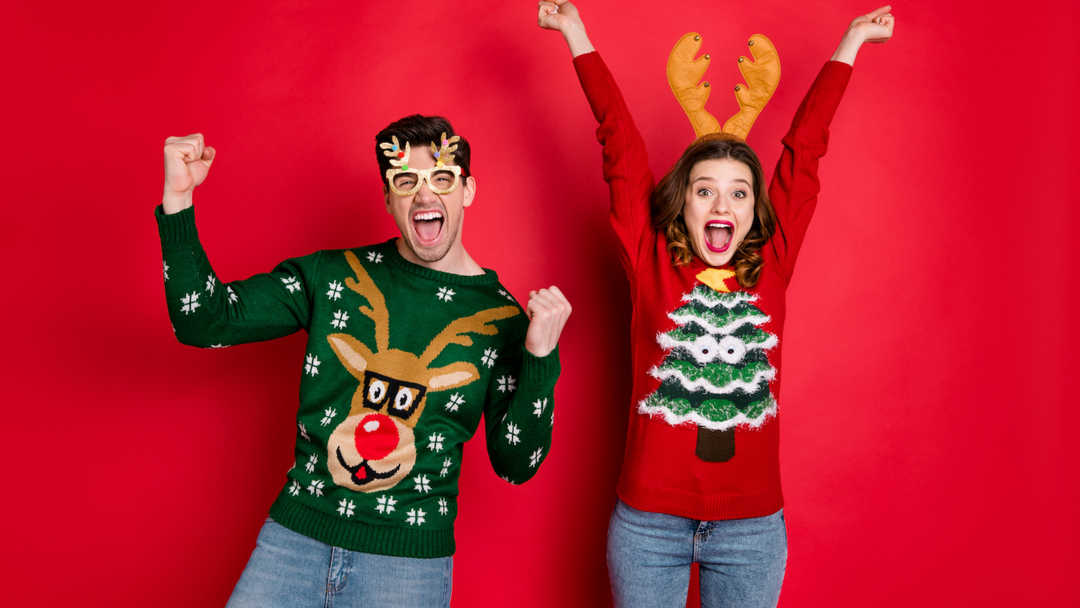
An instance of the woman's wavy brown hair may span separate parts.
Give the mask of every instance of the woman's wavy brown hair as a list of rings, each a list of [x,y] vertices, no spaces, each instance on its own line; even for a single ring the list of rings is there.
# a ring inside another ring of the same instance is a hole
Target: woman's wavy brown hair
[[[690,265],[694,254],[682,212],[693,167],[703,160],[728,159],[744,163],[752,171],[755,206],[754,221],[747,235],[737,248],[731,260],[739,285],[752,288],[758,281],[764,261],[760,251],[780,227],[765,187],[762,166],[755,152],[740,138],[724,133],[715,133],[702,136],[689,145],[678,160],[657,185],[649,198],[654,228],[664,231],[668,242],[667,248],[677,266]]]

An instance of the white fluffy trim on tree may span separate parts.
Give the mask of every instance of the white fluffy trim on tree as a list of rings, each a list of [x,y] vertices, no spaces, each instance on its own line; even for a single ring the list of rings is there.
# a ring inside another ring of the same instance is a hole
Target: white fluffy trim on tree
[[[729,309],[733,308],[739,304],[745,302],[751,303],[756,301],[760,298],[756,295],[742,291],[725,293],[720,293],[710,289],[698,289],[696,288],[683,296],[682,300],[687,302],[696,301],[710,308],[713,308],[719,305]]]
[[[760,326],[772,320],[769,316],[762,314],[752,314],[736,319],[731,322],[724,325],[717,325],[711,322],[703,315],[701,316],[686,312],[681,313],[677,311],[672,313],[668,314],[669,318],[680,326],[683,326],[691,322],[696,323],[707,331],[712,334],[730,334],[738,328],[744,325],[751,324],[755,326]]]
[[[753,419],[747,417],[741,412],[733,418],[721,421],[715,421],[709,420],[694,411],[680,415],[676,414],[664,405],[649,403],[656,397],[653,395],[640,402],[638,411],[646,415],[662,417],[664,422],[672,426],[689,423],[715,431],[724,431],[740,425],[744,425],[753,428],[759,428],[771,417],[776,415],[778,407],[776,400],[772,396],[768,397],[769,404],[761,414]]]
[[[747,393],[752,393],[758,390],[762,382],[769,382],[775,378],[776,370],[771,367],[761,370],[754,374],[749,381],[737,378],[722,386],[717,386],[704,377],[691,380],[678,369],[663,369],[658,365],[649,370],[648,374],[662,382],[673,377],[679,381],[683,388],[689,391],[704,391],[712,395],[729,395],[741,390]]]

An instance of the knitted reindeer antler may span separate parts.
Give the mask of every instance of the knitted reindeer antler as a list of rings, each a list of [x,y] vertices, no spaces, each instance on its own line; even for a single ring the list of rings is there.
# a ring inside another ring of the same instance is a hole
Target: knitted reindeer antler
[[[669,84],[691,122],[697,137],[710,133],[724,132],[745,140],[753,123],[776,89],[780,76],[780,64],[775,47],[764,35],[753,35],[748,43],[754,59],[751,63],[744,57],[739,58],[739,67],[748,84],[735,86],[735,91],[740,110],[721,127],[716,119],[703,108],[709,94],[709,83],[700,81],[708,67],[711,58],[708,54],[698,59],[694,58],[701,46],[701,37],[693,32],[683,36],[676,44],[669,58],[667,69]]]
[[[372,320],[375,326],[376,352],[386,352],[389,348],[389,313],[385,303],[385,298],[374,282],[363,267],[356,255],[351,251],[345,251],[345,257],[356,275],[356,279],[349,277],[345,278],[344,282],[347,287],[365,297],[369,305],[359,307],[360,312]]]

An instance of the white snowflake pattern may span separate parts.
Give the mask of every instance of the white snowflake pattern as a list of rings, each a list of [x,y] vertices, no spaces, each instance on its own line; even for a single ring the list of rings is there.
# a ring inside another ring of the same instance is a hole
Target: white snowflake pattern
[[[515,481],[511,480],[508,476],[500,476],[500,478],[509,483],[512,485],[518,485]]]
[[[440,477],[445,477],[449,473],[449,469],[452,464],[452,459],[446,457],[444,460],[442,469],[440,473]]]
[[[238,299],[238,297],[234,291],[231,286],[227,286],[228,301],[230,304],[235,303]]]
[[[314,473],[314,469],[318,462],[318,457],[316,454],[312,454],[309,458],[308,462],[305,465],[305,470],[309,473]]]
[[[443,287],[438,290],[437,298],[446,302],[451,301],[453,296],[457,294],[450,288],[446,287]]]
[[[384,254],[373,252],[368,252],[367,258],[369,262],[377,263],[381,263]]]
[[[321,365],[321,361],[314,355],[308,353],[305,357],[305,364],[304,371],[313,377],[318,374],[318,367]]]
[[[337,281],[333,281],[329,283],[329,290],[326,294],[330,299],[335,301],[341,298],[341,292],[343,288],[343,284]]]
[[[397,501],[392,496],[382,495],[377,500],[376,510],[381,513],[388,514],[394,511]]]
[[[547,399],[545,398],[542,400],[538,400],[533,404],[534,408],[534,414],[539,418],[542,414],[547,404]]]
[[[301,436],[307,441],[311,441],[307,433],[305,425],[301,422],[298,422],[298,425]]]
[[[516,379],[512,377],[508,376],[503,376],[498,379],[498,387],[497,387],[500,392],[512,392],[516,390]]]
[[[436,433],[429,436],[428,441],[428,446],[429,450],[436,452],[442,451],[442,445],[444,440],[444,436],[440,433]]]
[[[555,417],[554,408],[551,415],[550,425],[553,427]]]
[[[182,299],[183,306],[181,310],[186,315],[195,311],[200,305],[198,301],[199,293],[193,292],[190,294],[186,294]]]
[[[502,289],[499,289],[498,292],[499,294],[504,296],[508,300],[512,302],[515,302],[514,298],[506,291]]]
[[[512,422],[507,425],[508,432],[505,436],[508,440],[511,445],[517,445],[520,441],[519,435],[520,429]]]
[[[340,515],[344,515],[346,517],[351,517],[354,513],[355,504],[350,500],[344,498],[338,503],[339,507],[337,510]]]
[[[459,407],[464,404],[465,400],[460,394],[456,393],[450,396],[450,398],[445,408],[449,411],[454,412],[458,411]]]
[[[229,345],[225,345],[220,343],[218,344],[210,345],[209,348],[211,349],[215,349],[228,348]]]
[[[324,412],[325,415],[321,421],[321,425],[324,426],[328,425],[336,414],[336,410],[333,408],[327,408]]]
[[[486,365],[489,368],[491,368],[498,357],[497,351],[493,348],[485,349],[484,354],[482,358],[482,363]]]
[[[331,323],[334,327],[338,329],[342,329],[346,327],[346,323],[349,319],[348,315],[344,310],[339,310],[332,314],[334,318]]]
[[[541,460],[543,452],[543,447],[539,447],[533,452],[530,457],[530,467],[535,468]]]
[[[298,496],[300,489],[300,485],[296,480],[292,480],[292,481],[287,491],[293,496]]]
[[[169,267],[166,261],[164,259],[162,263],[163,265],[163,270],[164,280],[167,281],[169,280],[169,276],[168,273]]]
[[[306,489],[311,495],[316,496],[322,496],[323,494],[322,490],[324,486],[324,482],[321,480],[313,480]]]
[[[420,475],[414,478],[416,492],[417,491],[421,493],[426,493],[430,492],[430,487],[428,478],[424,475]]]
[[[439,498],[438,505],[439,503],[439,513],[442,515],[446,515],[448,512],[448,506],[447,502],[445,498]]]
[[[407,522],[411,525],[422,525],[425,521],[425,517],[427,513],[421,509],[411,509],[407,514]]]
[[[281,280],[290,293],[294,293],[301,290],[302,286],[299,282],[295,277],[289,276],[291,277],[282,278]]]
[[[212,274],[207,276],[207,279],[205,287],[206,291],[208,291],[210,296],[213,297],[216,284],[216,278]]]

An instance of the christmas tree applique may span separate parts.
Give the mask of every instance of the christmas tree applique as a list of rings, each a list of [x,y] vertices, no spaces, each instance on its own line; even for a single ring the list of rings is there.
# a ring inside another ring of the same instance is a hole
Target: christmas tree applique
[[[669,353],[659,365],[650,370],[649,374],[661,381],[659,388],[640,403],[639,412],[662,417],[668,424],[677,425],[693,421],[698,427],[696,456],[710,462],[726,462],[735,455],[734,427],[740,425],[759,426],[776,411],[776,402],[768,385],[777,373],[768,360],[767,351],[778,343],[777,337],[761,329],[770,318],[754,305],[757,296],[742,291],[730,292],[723,280],[735,276],[732,271],[710,268],[696,276],[702,282],[682,298],[687,303],[668,315],[679,327],[657,336],[658,343]]]

